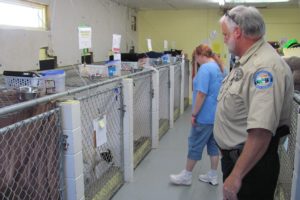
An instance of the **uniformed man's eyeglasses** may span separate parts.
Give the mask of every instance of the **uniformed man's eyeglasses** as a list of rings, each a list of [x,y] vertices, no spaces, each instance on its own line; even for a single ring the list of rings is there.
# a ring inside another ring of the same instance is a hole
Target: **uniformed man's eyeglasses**
[[[228,11],[225,12],[225,16],[226,16],[236,24],[238,25],[237,21],[235,20],[233,16],[229,15]]]

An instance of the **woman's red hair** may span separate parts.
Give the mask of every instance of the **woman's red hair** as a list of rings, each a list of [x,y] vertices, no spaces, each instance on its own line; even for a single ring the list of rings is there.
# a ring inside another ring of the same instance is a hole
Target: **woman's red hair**
[[[208,45],[206,45],[202,44],[198,46],[195,51],[195,54],[199,56],[200,55],[205,56],[211,58],[213,58],[218,65],[219,65],[221,71],[222,73],[224,69],[223,68],[223,64],[221,60],[218,55],[215,54]]]

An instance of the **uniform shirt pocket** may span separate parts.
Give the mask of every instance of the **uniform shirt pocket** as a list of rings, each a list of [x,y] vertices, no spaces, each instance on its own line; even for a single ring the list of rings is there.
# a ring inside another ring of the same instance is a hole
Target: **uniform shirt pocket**
[[[221,85],[217,99],[217,101],[220,101],[226,92],[225,93],[226,89],[227,87],[228,89],[228,84],[229,84],[228,80],[228,76],[222,81],[222,85]]]
[[[240,94],[241,90],[241,81],[237,82],[233,81],[231,85],[230,85],[228,89],[228,93],[232,95],[236,95]]]
[[[231,113],[229,118],[228,116],[229,121],[236,119],[240,119],[244,118],[246,114],[246,110],[244,101],[241,92],[242,94],[242,81],[237,81],[239,82],[233,81],[229,88],[228,87],[227,94],[223,96],[224,100],[224,104],[223,104],[225,111]]]

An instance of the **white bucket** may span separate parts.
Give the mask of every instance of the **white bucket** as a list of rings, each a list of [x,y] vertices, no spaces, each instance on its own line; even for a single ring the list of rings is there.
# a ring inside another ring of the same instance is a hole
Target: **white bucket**
[[[64,92],[65,90],[65,74],[64,70],[47,70],[49,71],[44,71],[40,73],[43,77],[42,77],[45,82],[45,85],[46,93],[55,93]]]

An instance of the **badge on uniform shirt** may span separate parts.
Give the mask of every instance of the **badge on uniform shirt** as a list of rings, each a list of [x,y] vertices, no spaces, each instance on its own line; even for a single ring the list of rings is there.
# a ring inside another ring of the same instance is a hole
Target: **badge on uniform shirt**
[[[273,82],[273,77],[271,73],[267,71],[263,70],[261,71],[259,71],[254,74],[254,83],[256,87],[256,88],[260,89],[264,89],[269,88],[272,86]]]
[[[240,68],[236,68],[234,76],[234,81],[239,81],[243,76],[243,70]]]

